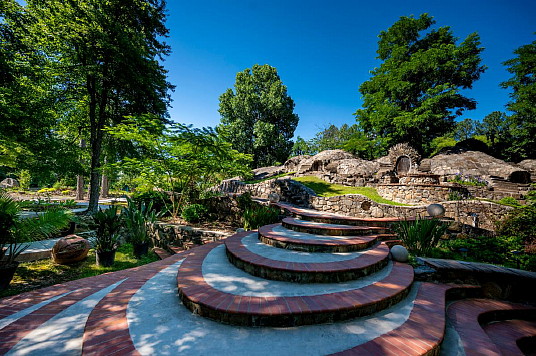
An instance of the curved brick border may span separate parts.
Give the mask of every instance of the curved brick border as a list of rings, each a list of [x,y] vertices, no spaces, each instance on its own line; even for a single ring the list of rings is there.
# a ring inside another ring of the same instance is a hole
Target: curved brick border
[[[393,238],[396,235],[386,234],[380,234],[364,236],[353,236],[345,238],[336,239],[301,239],[284,236],[273,232],[274,228],[282,224],[272,224],[259,228],[259,240],[264,243],[279,248],[310,252],[349,252],[362,250],[370,247],[377,243],[378,240]]]
[[[197,247],[185,260],[179,269],[177,277],[179,295],[185,306],[197,314],[225,323],[238,325],[257,326],[294,326],[338,321],[371,314],[387,308],[403,299],[408,293],[413,281],[413,268],[405,264],[395,263],[389,276],[382,280],[360,289],[350,290],[343,292],[309,296],[283,297],[254,297],[235,295],[223,292],[213,288],[205,282],[202,272],[202,264],[209,251],[223,243],[222,242]]]
[[[303,283],[332,283],[353,280],[373,273],[388,265],[389,249],[386,244],[380,244],[369,250],[365,251],[360,255],[351,260],[323,263],[303,263],[279,261],[258,255],[251,251],[242,243],[242,239],[251,234],[247,232],[235,235],[225,240],[226,252],[230,262],[239,268],[250,274],[267,279]]]
[[[499,348],[490,338],[481,325],[487,323],[500,320],[534,318],[536,317],[536,308],[531,306],[487,299],[470,299],[456,302],[449,306],[447,313],[448,316],[459,335],[466,355],[468,356],[477,355],[502,355]]]
[[[367,342],[345,351],[333,354],[338,356],[363,355],[415,356],[420,355],[437,355],[444,336],[445,326],[445,305],[449,295],[463,294],[466,290],[470,292],[480,289],[475,286],[450,285],[427,283],[422,282],[420,286],[413,308],[406,322],[397,328],[387,333]]]
[[[296,231],[314,234],[336,236],[355,236],[377,234],[386,234],[388,229],[385,227],[357,226],[341,225],[337,224],[315,223],[310,222],[287,217],[282,220],[283,227]]]
[[[533,350],[536,336],[536,321],[514,320],[509,320],[507,321],[499,322],[486,325],[483,328],[489,337],[500,350],[503,355],[520,356],[526,355],[524,354],[522,345],[526,342],[529,344],[531,351]]]
[[[313,210],[300,208],[284,203],[277,203],[277,206],[287,211],[299,219],[323,223],[336,224],[343,224],[355,226],[389,227],[394,223],[404,220],[414,220],[414,218],[410,217],[406,219],[390,217],[388,218],[360,218]]]

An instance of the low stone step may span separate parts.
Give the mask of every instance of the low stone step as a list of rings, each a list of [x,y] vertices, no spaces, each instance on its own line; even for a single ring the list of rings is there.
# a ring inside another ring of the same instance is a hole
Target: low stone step
[[[261,243],[256,232],[244,232],[235,235],[225,240],[226,251],[230,262],[248,273],[258,277],[274,280],[303,283],[332,283],[353,280],[378,271],[388,264],[389,248],[384,244],[378,244],[369,249],[359,252],[337,253],[318,253],[302,252],[277,248]]]
[[[279,248],[310,252],[349,252],[362,250],[371,247],[379,241],[386,239],[387,240],[396,238],[396,235],[390,234],[378,234],[362,236],[348,236],[326,235],[321,235],[297,231],[285,227],[281,224],[273,224],[264,226],[259,229],[259,240],[264,243]]]
[[[196,314],[228,324],[255,326],[278,326],[285,327],[338,321],[371,314],[387,308],[401,301],[408,293],[413,281],[413,269],[410,265],[393,262],[379,272],[358,280],[343,283],[321,284],[299,284],[267,280],[250,275],[229,263],[222,242],[200,246],[185,259],[179,268],[177,279],[179,295],[184,305]]]
[[[468,356],[477,355],[502,355],[499,347],[491,340],[486,332],[481,325],[501,320],[519,319],[523,320],[529,319],[536,320],[536,308],[528,305],[518,304],[502,301],[487,299],[468,299],[456,302],[450,305],[447,310],[448,317],[459,336],[464,353]]]
[[[282,221],[282,225],[286,228],[296,231],[314,234],[337,236],[359,236],[377,234],[384,234],[388,233],[388,229],[385,227],[359,226],[353,226],[338,224],[321,223],[286,217]]]
[[[403,219],[397,218],[362,218],[347,216],[308,209],[301,208],[283,203],[278,203],[277,205],[290,213],[295,217],[299,219],[304,220],[322,223],[335,224],[342,224],[354,226],[390,227],[394,223],[396,223]]]

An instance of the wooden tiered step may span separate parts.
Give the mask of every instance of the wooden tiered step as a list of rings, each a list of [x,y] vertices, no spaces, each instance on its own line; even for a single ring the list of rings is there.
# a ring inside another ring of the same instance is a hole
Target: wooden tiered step
[[[337,236],[358,236],[378,234],[386,234],[389,228],[383,227],[361,226],[354,226],[339,224],[332,224],[315,222],[286,217],[282,221],[283,227],[296,231],[314,234]]]
[[[516,320],[509,320],[505,321],[497,322],[485,325],[483,328],[487,335],[503,355],[519,356],[536,354],[536,321]]]
[[[348,252],[362,250],[370,247],[374,245],[379,241],[386,239],[391,239],[396,237],[396,235],[390,234],[378,234],[363,236],[319,235],[289,229],[280,224],[265,225],[259,229],[259,240],[266,244],[279,248],[310,252]],[[325,232],[320,227],[318,232]]]
[[[407,264],[393,263],[381,271],[364,279],[344,283],[301,285],[274,281],[269,281],[249,275],[228,263],[223,244],[219,242],[194,249],[181,265],[177,277],[179,295],[184,304],[195,313],[224,323],[251,326],[293,326],[337,321],[372,314],[397,303],[406,296],[413,281],[413,268]]]
[[[296,207],[285,203],[278,203],[277,205],[281,208],[287,211],[295,217],[299,219],[304,220],[330,224],[342,224],[354,226],[390,227],[394,222],[395,224],[403,219],[397,218],[362,218],[347,216],[331,213]]]
[[[528,305],[518,304],[502,301],[487,299],[469,299],[456,302],[449,306],[447,313],[449,319],[456,330],[461,340],[464,351],[466,356],[479,355],[502,355],[501,350],[502,346],[494,343],[482,326],[492,322],[504,320],[536,320],[536,308]],[[536,330],[532,329],[525,337],[536,337]],[[510,344],[516,340],[512,340],[508,343]],[[523,353],[518,350],[519,354]]]
[[[243,232],[225,240],[226,252],[231,263],[250,274],[266,279],[303,283],[332,283],[353,280],[373,273],[388,265],[389,249],[386,244],[376,244],[372,248],[359,252],[335,254],[314,254],[283,249],[267,246],[258,241],[258,234],[254,232]],[[331,240],[313,240],[319,247],[323,241],[331,246],[335,243]]]

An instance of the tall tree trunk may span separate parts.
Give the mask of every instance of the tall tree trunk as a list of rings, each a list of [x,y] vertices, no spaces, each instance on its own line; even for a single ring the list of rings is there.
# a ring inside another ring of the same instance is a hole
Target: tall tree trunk
[[[79,175],[78,174],[77,179],[76,199],[77,200],[83,200],[84,198],[84,179],[83,175]],[[83,139],[81,139],[80,142],[80,148],[85,148],[86,146],[86,141]]]
[[[109,196],[109,182],[108,177],[106,174],[102,174],[101,185],[101,197],[104,198],[108,198]],[[105,156],[104,161],[105,166],[107,162],[106,157]]]

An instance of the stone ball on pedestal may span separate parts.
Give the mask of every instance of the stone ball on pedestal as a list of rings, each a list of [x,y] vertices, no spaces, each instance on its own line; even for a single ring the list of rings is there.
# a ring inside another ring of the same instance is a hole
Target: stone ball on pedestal
[[[407,262],[409,258],[409,253],[407,249],[404,246],[400,245],[393,245],[390,251],[393,260],[400,262]]]
[[[427,208],[427,213],[432,217],[440,217],[444,215],[445,213],[445,209],[443,205],[439,204],[429,204]]]

